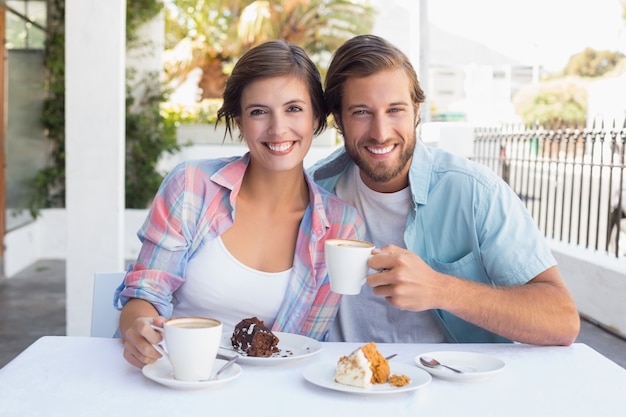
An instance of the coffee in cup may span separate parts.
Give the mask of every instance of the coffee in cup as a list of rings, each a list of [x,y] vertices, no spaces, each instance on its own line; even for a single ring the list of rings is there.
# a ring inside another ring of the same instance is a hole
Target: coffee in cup
[[[368,271],[368,261],[371,256],[375,245],[369,242],[356,240],[344,239],[330,239],[325,242],[325,258],[327,269],[329,275],[331,291],[341,294],[350,295],[359,294],[362,286],[365,282]]]
[[[183,381],[202,381],[210,378],[222,336],[222,323],[218,320],[210,318],[194,317],[181,317],[167,320],[162,328],[152,325],[155,330],[163,332],[164,336],[165,349],[160,345],[153,345],[160,353],[168,359],[172,366],[175,379]]]

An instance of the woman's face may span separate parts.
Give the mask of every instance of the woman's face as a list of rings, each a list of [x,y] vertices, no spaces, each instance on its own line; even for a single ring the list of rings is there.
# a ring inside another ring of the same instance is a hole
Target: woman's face
[[[241,99],[241,116],[236,118],[237,125],[250,150],[251,160],[269,170],[274,171],[282,171],[302,167],[304,158],[310,148],[317,123],[306,84],[298,78],[291,76],[282,76],[262,79],[253,82],[244,88]]]

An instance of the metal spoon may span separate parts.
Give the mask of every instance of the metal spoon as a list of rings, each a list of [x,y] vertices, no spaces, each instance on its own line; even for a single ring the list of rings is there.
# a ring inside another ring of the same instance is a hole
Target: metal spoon
[[[219,369],[214,376],[209,379],[210,380],[217,380],[220,374],[221,374],[233,364],[235,363],[238,358],[238,356],[233,356],[235,357],[230,358],[230,360]]]
[[[427,356],[420,356],[420,361],[424,366],[432,368],[435,368],[439,366],[442,366],[451,370],[457,373],[463,373],[462,371],[446,365],[441,363],[435,359],[431,358]]]

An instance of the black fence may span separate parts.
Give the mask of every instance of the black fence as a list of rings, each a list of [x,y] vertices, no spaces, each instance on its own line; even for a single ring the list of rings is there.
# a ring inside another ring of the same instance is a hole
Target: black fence
[[[605,126],[600,123],[590,128],[562,128],[552,129],[541,126],[530,127],[520,126],[502,126],[495,128],[479,128],[475,129],[474,160],[490,167],[506,181],[526,205],[537,225],[547,237],[598,251],[605,251],[619,257],[626,255],[626,180],[625,176],[626,134],[626,121],[623,126]]]

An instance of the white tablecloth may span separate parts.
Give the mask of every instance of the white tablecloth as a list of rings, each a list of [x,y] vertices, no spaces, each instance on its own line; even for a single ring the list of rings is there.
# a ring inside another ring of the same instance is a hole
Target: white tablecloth
[[[373,396],[344,393],[321,388],[306,381],[302,375],[305,368],[313,363],[325,364],[336,361],[339,356],[349,353],[359,345],[343,343],[324,343],[321,351],[312,357],[276,366],[261,366],[241,364],[243,371],[240,376],[216,389],[196,391],[179,391],[162,386],[144,377],[140,370],[127,364],[123,358],[121,342],[117,339],[48,336],[40,339],[0,370],[0,417],[49,416],[130,416],[134,417],[149,416],[300,416],[464,416],[581,416],[590,417],[626,415],[626,370],[584,344],[575,344],[569,347],[541,347],[524,345],[472,344],[378,344],[382,354],[399,353],[392,361],[414,365],[414,359],[418,354],[440,350],[480,352],[500,358],[507,364],[504,370],[486,379],[478,381],[451,381],[434,378],[429,385],[412,392]]]

